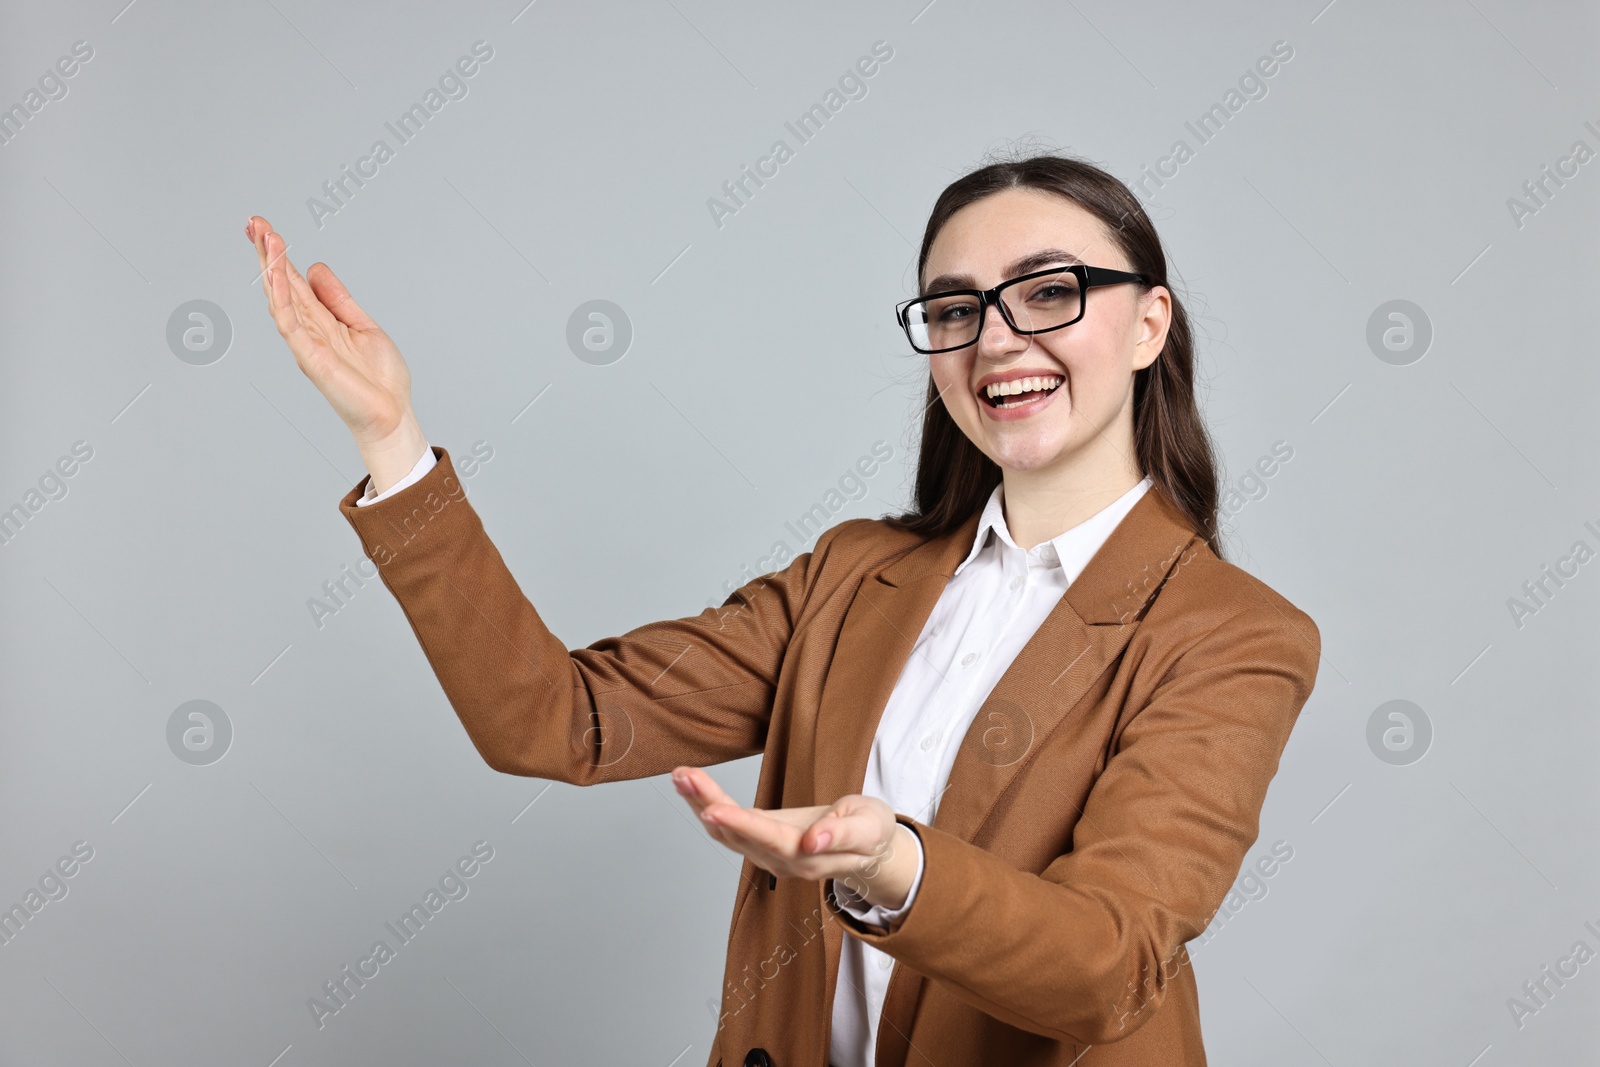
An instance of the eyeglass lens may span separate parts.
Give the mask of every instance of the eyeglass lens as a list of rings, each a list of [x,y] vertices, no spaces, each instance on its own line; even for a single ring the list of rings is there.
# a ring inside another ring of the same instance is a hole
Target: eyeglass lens
[[[1063,325],[1076,319],[1082,309],[1082,290],[1077,276],[1068,270],[1056,274],[1042,275],[1007,287],[1000,295],[1011,320],[1019,331],[1033,332]],[[963,346],[976,340],[981,316],[979,299],[969,293],[928,297],[908,306],[906,318],[908,335],[918,349],[937,350]]]

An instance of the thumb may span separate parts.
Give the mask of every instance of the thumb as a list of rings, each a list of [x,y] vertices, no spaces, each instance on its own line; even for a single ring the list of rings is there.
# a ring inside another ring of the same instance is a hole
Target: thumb
[[[879,845],[880,829],[872,808],[864,797],[850,796],[841,799],[811,824],[802,835],[801,851],[810,854],[822,852],[871,854]]]
[[[377,324],[357,303],[343,284],[326,264],[319,261],[307,269],[307,280],[320,302],[343,324],[352,329],[367,330],[376,328]]]

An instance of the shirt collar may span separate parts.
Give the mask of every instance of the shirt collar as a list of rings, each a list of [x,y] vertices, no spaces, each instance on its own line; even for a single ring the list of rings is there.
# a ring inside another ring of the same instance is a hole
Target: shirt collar
[[[1035,547],[1034,552],[1055,556],[1051,562],[1064,568],[1069,584],[1077,578],[1094,553],[1133,506],[1154,483],[1147,475],[1116,500],[1076,526]],[[1003,515],[1003,482],[996,486],[989,496],[980,519],[973,546],[966,557],[955,569],[952,580],[990,544],[992,535],[1005,545],[1019,553],[1025,553],[1010,535]],[[1041,552],[1047,544],[1051,547],[1049,553]]]

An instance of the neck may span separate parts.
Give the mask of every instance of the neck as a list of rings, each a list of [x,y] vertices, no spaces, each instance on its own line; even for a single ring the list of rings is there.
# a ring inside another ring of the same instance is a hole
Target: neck
[[[1115,453],[1110,461],[1099,463],[1082,463],[1059,470],[1042,469],[1030,471],[1003,470],[1002,502],[1007,528],[1016,544],[1026,550],[1072,529],[1108,506],[1136,485],[1144,476],[1128,454]]]

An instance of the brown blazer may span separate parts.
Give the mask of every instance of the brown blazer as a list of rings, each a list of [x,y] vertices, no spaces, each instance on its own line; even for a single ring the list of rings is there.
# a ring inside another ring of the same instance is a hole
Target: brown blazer
[[[965,735],[932,824],[901,815],[925,848],[925,870],[917,898],[895,928],[869,927],[836,908],[829,882],[774,878],[745,860],[731,920],[721,1012],[708,1064],[826,1067],[841,938],[858,937],[896,958],[880,1023],[876,1067],[990,1064],[1093,1067],[1205,1065],[1197,987],[1184,945],[1208,926],[1256,837],[1263,798],[1318,670],[1321,638],[1313,620],[1269,587],[1213,554],[1157,487],[1136,502],[1006,671]],[[366,478],[339,503],[405,614],[472,742],[492,769],[581,785],[641,778],[763,753],[755,806],[769,808],[826,804],[860,789],[880,714],[936,600],[975,537],[978,512],[951,535],[923,541],[872,519],[848,519],[819,534],[813,549],[693,617],[655,622],[571,651],[546,627],[482,527],[443,448],[434,447],[437,464],[421,481],[374,505],[357,508]]]

